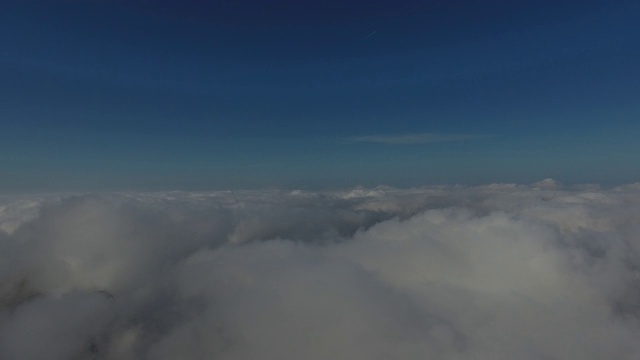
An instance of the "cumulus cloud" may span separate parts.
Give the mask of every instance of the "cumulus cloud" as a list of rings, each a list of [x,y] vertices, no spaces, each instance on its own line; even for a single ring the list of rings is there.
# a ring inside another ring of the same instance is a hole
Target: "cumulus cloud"
[[[283,191],[134,193],[64,196],[18,196],[0,198],[0,314],[0,358],[5,359],[350,359],[565,359],[639,359],[640,311],[640,187],[636,184],[605,190],[596,186],[566,187],[550,179],[532,185],[496,184],[475,187],[363,188],[331,192]]]
[[[448,142],[455,142],[469,140],[490,138],[495,136],[491,135],[469,134],[449,134],[427,133],[420,133],[416,134],[390,135],[371,135],[354,137],[348,138],[348,142],[363,143],[377,143],[391,145],[403,145]]]

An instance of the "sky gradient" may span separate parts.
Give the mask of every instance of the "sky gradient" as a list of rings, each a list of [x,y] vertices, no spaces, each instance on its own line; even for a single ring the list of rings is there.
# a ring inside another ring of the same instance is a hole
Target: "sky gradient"
[[[326,188],[365,185],[415,186],[444,183],[532,182],[551,177],[565,183],[621,184],[640,180],[640,67],[640,5],[632,1],[403,1],[344,2],[278,1],[112,1],[13,1],[0,16],[0,191],[135,190],[190,190],[256,188]]]

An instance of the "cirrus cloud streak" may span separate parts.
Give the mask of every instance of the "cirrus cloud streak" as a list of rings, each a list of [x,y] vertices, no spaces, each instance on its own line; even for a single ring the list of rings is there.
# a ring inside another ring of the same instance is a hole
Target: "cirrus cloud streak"
[[[405,145],[450,142],[457,142],[471,140],[494,138],[496,135],[466,134],[452,134],[430,133],[418,133],[416,134],[390,135],[371,135],[351,137],[347,139],[347,142],[354,143],[377,143],[391,145]]]

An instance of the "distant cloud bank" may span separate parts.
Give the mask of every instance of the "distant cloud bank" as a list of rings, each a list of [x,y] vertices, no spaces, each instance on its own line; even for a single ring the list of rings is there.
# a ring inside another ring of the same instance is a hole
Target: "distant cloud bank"
[[[427,133],[419,133],[417,134],[391,135],[372,135],[352,137],[348,138],[346,142],[357,143],[378,143],[392,145],[403,145],[448,142],[455,142],[468,140],[494,138],[496,135],[464,134],[449,134]]]
[[[595,185],[567,187],[548,179],[532,185],[496,184],[475,187],[363,188],[331,192],[283,191],[125,193],[92,195],[28,195],[0,197],[0,358],[7,359],[314,359],[639,359],[640,355],[640,184],[633,184],[605,190]],[[386,140],[392,143],[407,143],[411,140]]]

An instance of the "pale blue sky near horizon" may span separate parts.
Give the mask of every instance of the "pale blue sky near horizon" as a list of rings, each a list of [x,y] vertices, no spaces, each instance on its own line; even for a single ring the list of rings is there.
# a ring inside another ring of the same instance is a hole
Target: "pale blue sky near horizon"
[[[640,4],[632,1],[403,1],[346,2],[342,1],[150,1],[69,1],[13,1],[0,17],[0,192],[135,190],[205,190],[255,188],[330,188],[363,185],[417,186],[434,184],[529,183],[551,177],[565,183],[619,184],[640,181],[640,68]]]

